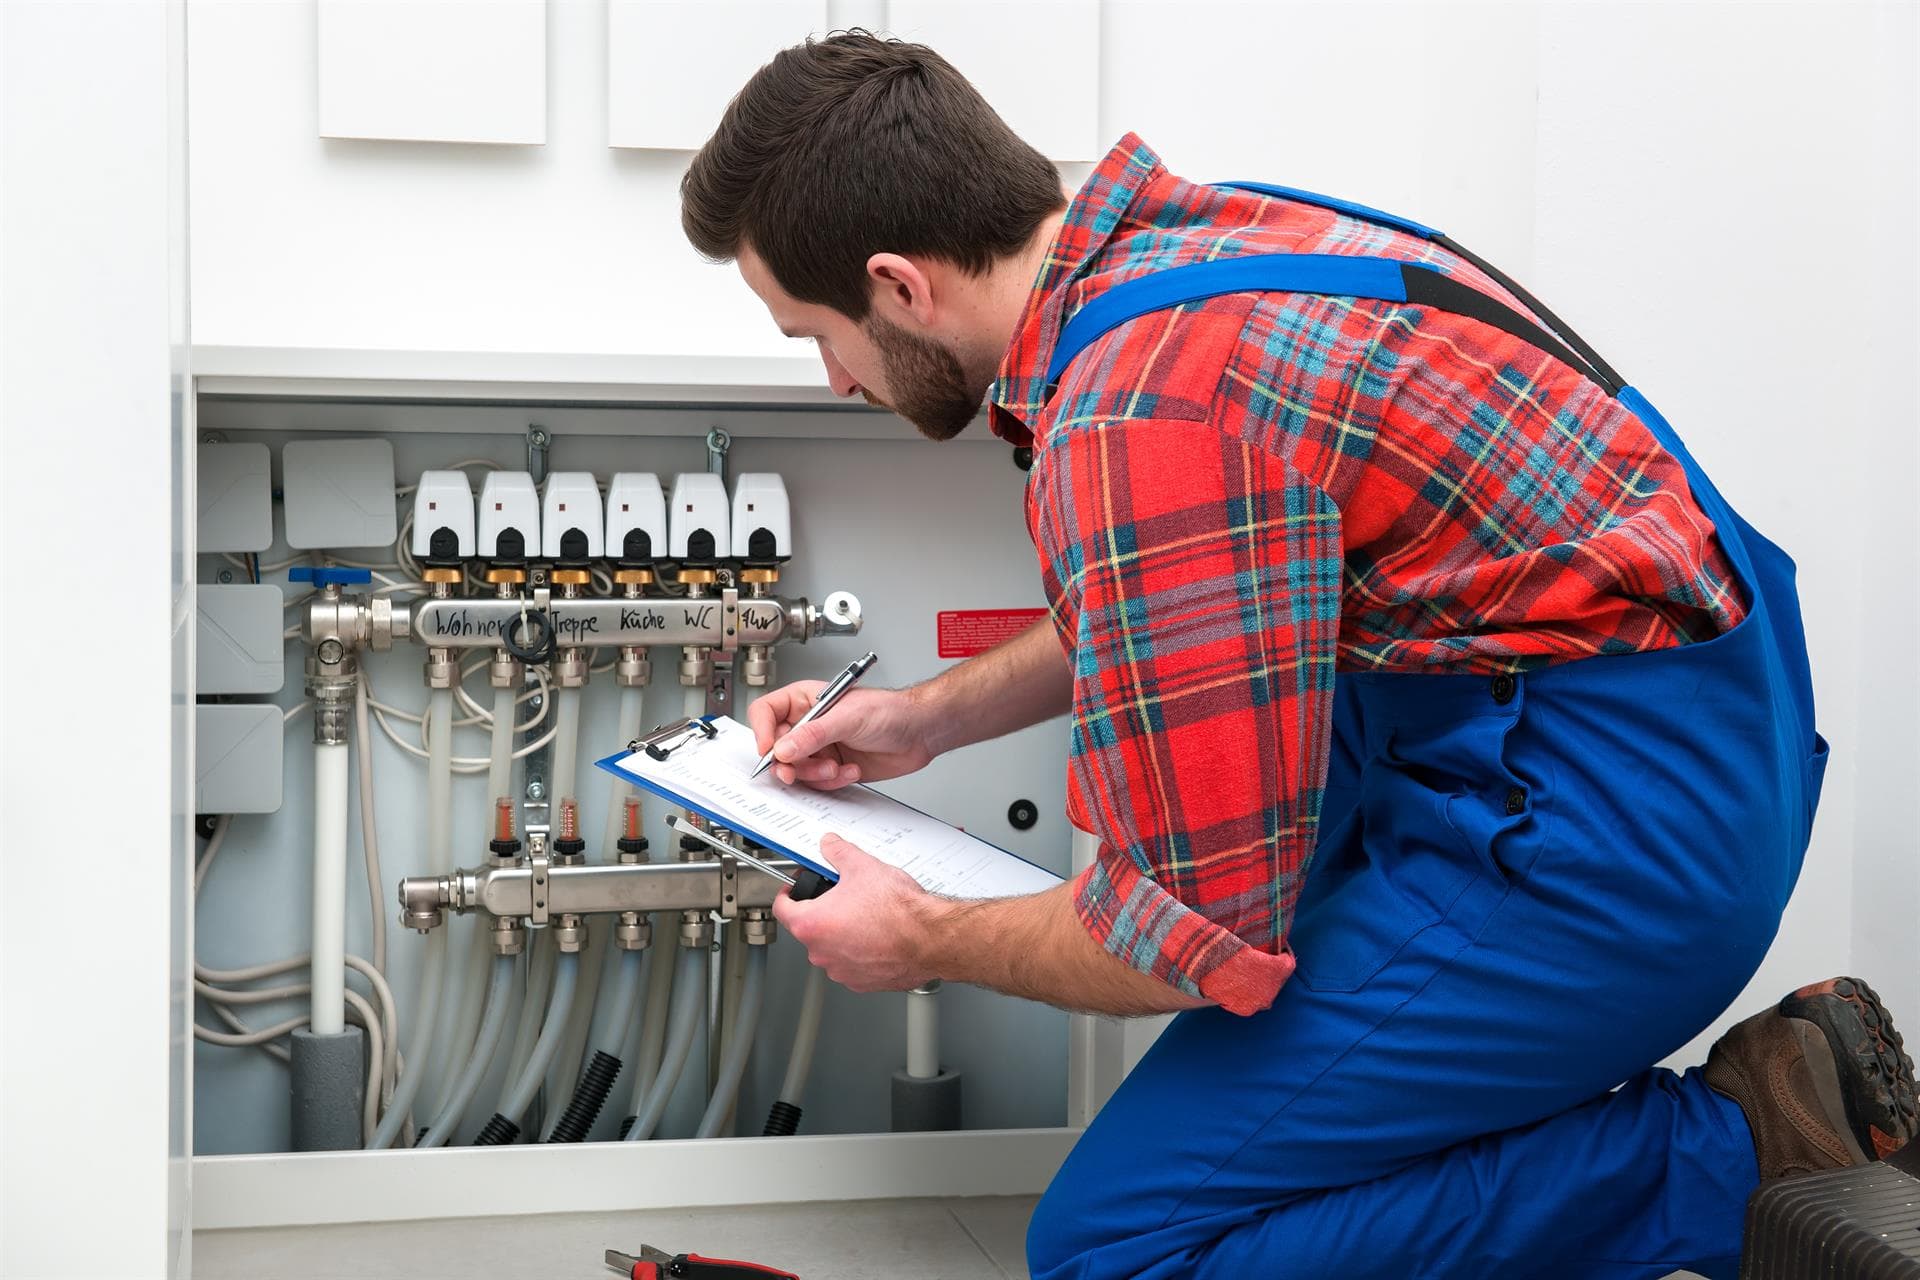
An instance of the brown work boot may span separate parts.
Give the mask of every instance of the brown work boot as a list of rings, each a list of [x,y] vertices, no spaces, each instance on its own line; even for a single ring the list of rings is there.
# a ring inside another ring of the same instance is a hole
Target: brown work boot
[[[1857,979],[1839,978],[1802,988],[1783,999],[1777,1007],[1739,1023],[1714,1045],[1705,1068],[1705,1082],[1741,1105],[1753,1135],[1762,1180],[1861,1164],[1892,1154],[1920,1131],[1920,1102],[1916,1098],[1914,1064],[1884,1007],[1870,987]]]

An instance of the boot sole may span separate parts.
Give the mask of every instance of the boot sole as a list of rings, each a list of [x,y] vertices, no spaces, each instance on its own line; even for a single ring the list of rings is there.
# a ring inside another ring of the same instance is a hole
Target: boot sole
[[[1920,1132],[1920,1088],[1916,1087],[1914,1063],[1887,1010],[1870,986],[1856,978],[1838,978],[1798,990],[1780,1001],[1778,1012],[1818,1030],[1833,1063],[1833,1074],[1815,1070],[1817,1089],[1830,1110],[1837,1101],[1840,1113],[1832,1116],[1863,1162],[1892,1155]],[[1809,1066],[1824,1067],[1823,1056],[1809,1043]]]

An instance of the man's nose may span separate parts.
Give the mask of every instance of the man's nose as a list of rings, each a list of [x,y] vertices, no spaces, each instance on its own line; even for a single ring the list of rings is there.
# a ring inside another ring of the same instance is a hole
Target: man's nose
[[[820,356],[827,373],[831,390],[837,396],[845,398],[860,394],[861,386],[823,343],[817,345]]]

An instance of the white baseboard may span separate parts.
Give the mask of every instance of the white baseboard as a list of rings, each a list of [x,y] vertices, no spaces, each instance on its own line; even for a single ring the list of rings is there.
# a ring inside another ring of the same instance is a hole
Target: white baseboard
[[[802,1201],[1038,1194],[1056,1172],[1081,1131],[1061,1129],[663,1141],[447,1149],[197,1157],[193,1163],[193,1228],[202,1230],[568,1212],[590,1212]]]

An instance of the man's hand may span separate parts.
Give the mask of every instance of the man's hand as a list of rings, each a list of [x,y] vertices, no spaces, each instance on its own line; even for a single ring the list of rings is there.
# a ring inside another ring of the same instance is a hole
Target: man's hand
[[[786,785],[798,781],[820,790],[833,790],[858,782],[897,777],[923,768],[937,754],[929,747],[920,712],[920,701],[913,690],[852,690],[824,714],[796,731],[792,728],[812,705],[825,685],[818,681],[800,681],[768,693],[750,706],[749,719],[760,754],[779,743],[771,770]]]
[[[833,890],[813,899],[796,902],[783,890],[772,907],[777,920],[807,949],[810,961],[836,982],[856,992],[906,990],[922,985],[937,976],[918,952],[930,903],[935,901],[912,877],[832,834],[822,840],[820,852],[841,874]]]

